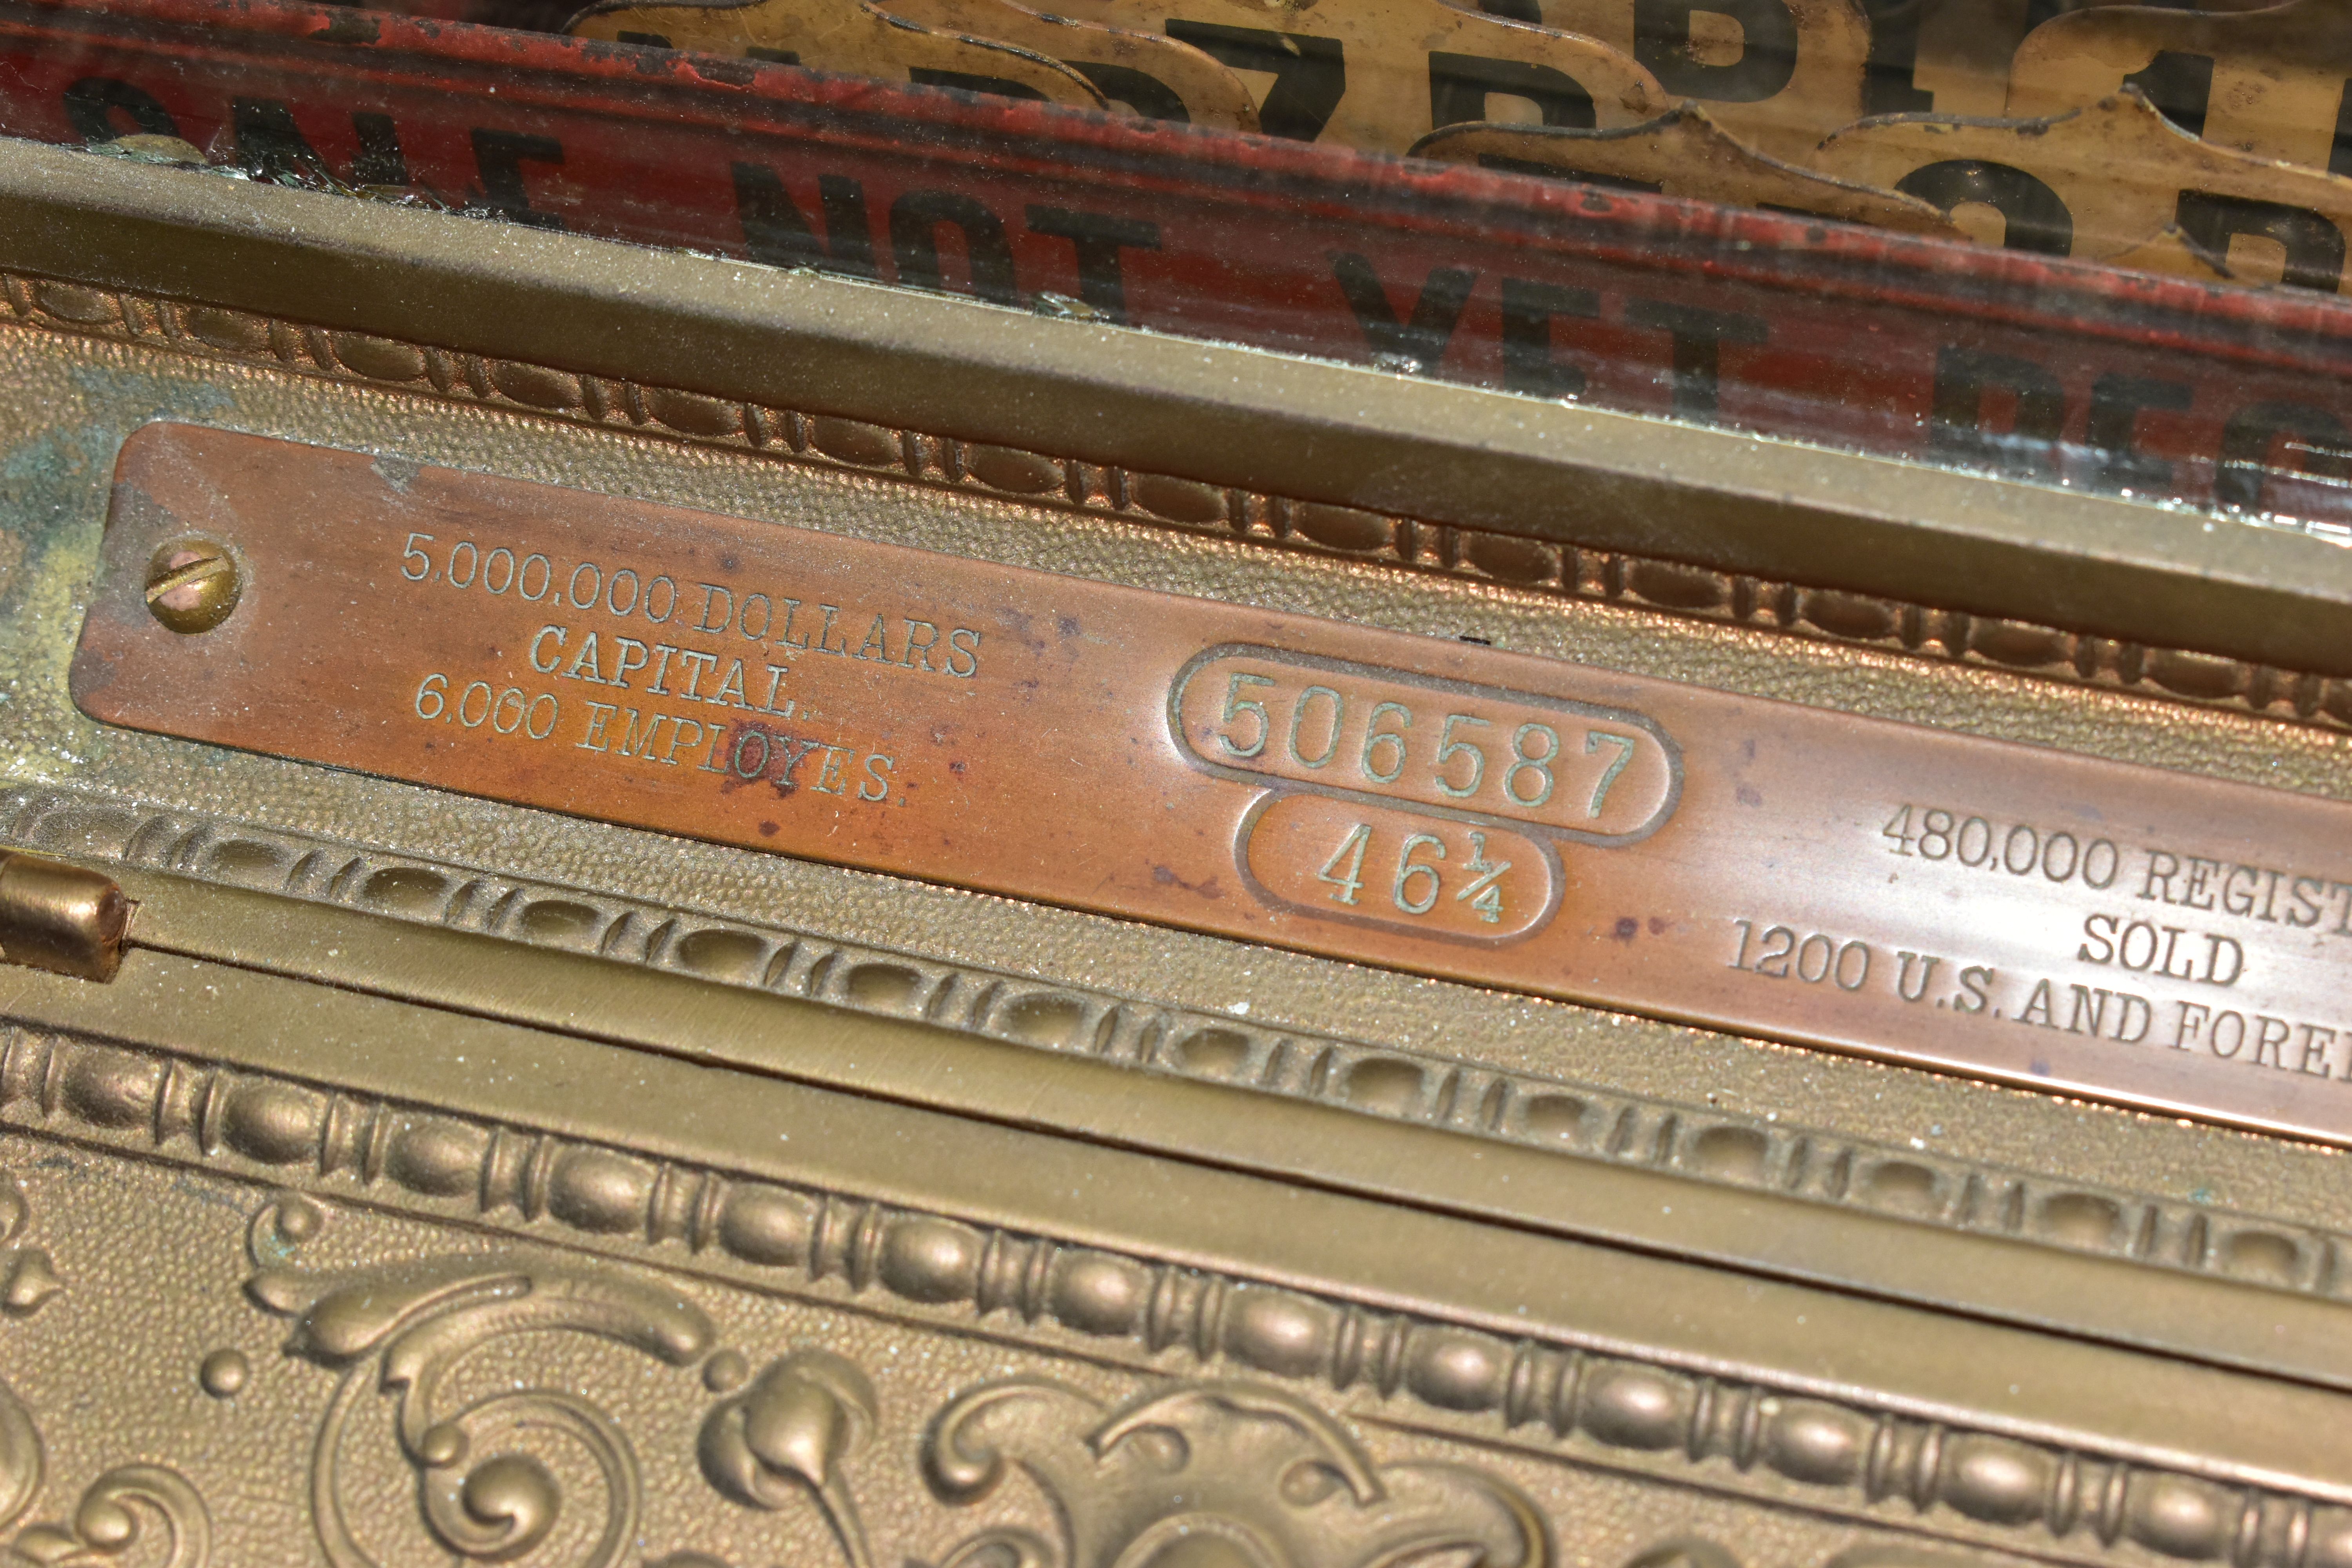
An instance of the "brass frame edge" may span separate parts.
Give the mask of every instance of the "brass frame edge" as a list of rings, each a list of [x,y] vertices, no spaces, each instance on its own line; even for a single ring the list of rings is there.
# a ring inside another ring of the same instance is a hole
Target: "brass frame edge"
[[[2200,649],[2321,674],[2352,674],[2337,626],[2352,594],[2352,553],[2312,538],[2210,521],[2196,513],[1252,350],[1039,316],[969,300],[428,214],[18,142],[0,142],[0,267],[744,400],[805,404],[828,413],[1445,523],[1634,552],[2161,645],[2193,625]]]
[[[1163,1079],[1139,1096],[1129,1069],[1080,1055],[1045,1055],[1006,1041],[661,973],[633,972],[593,957],[118,867],[123,890],[139,902],[133,947],[248,972],[613,1045],[1095,1145],[1412,1209],[2041,1330],[2342,1389],[2352,1389],[2352,1346],[2345,1342],[2346,1304],[2206,1275],[2143,1269],[2116,1258],[2047,1249],[1982,1233],[1921,1231],[1894,1215],[1815,1205],[1765,1189],[1700,1186],[1679,1175],[1637,1166],[1568,1161],[1549,1152],[1186,1079]]]
[[[22,274],[0,273],[1,323],[586,426],[782,461],[874,475],[1150,527],[1557,597],[2079,686],[2352,731],[2352,679],[2199,653],[2184,637],[2146,643],[1636,554],[1247,490],[769,405],[734,402],[640,380],[605,378],[378,336]]]
[[[897,1018],[914,1016],[936,1026],[1051,1053],[1092,1057],[1133,1070],[1213,1083],[1531,1148],[1580,1163],[1639,1167],[1711,1187],[1770,1191],[1811,1206],[1864,1211],[1917,1230],[1987,1235],[2064,1254],[2094,1254],[2134,1268],[2211,1276],[2341,1303],[2347,1298],[2339,1262],[2352,1237],[2277,1218],[2210,1207],[1853,1138],[1792,1120],[1744,1116],[1440,1055],[1253,1026],[1248,1019],[1192,1013],[1123,993],[1091,989],[815,936],[803,930],[667,907],[568,884],[549,884],[96,796],[22,788],[0,794],[0,839],[111,868],[164,872],[170,877],[572,954],[593,951],[598,963]],[[1290,1070],[1224,1073],[1193,1064],[1185,1042],[1204,1032],[1240,1041],[1253,1063],[1286,1041]],[[913,1014],[860,997],[856,975],[872,964],[897,966],[921,982],[921,1005]],[[2111,1212],[2107,1245],[2057,1240],[2024,1228],[2033,1212]],[[1533,1121],[1515,1131],[1496,1090],[1508,1106],[1573,1100],[1589,1131],[1573,1144]],[[1379,1084],[1411,1069],[1423,1085],[1418,1107],[1360,1105],[1347,1088],[1360,1067]],[[561,940],[536,934],[531,911],[545,903],[593,915],[606,924]],[[1882,1171],[1904,1192],[1924,1173],[1945,1200],[1930,1214],[1871,1196]],[[2251,1278],[2228,1261],[2242,1255],[2273,1258],[2284,1247],[2296,1259],[2289,1277]],[[1021,1020],[1066,1009],[1075,1014],[1068,1042],[1052,1043]],[[1754,1151],[1755,1176],[1737,1176],[1706,1158],[1716,1147]],[[714,945],[725,954],[755,949],[738,973],[713,972],[696,956]],[[122,842],[109,847],[91,832],[96,818],[122,821]],[[284,873],[263,879],[256,868],[272,860]],[[438,900],[420,895],[428,880],[443,889]]]
[[[1916,1456],[1992,1432],[2022,1447],[1994,1457],[1995,1475],[2072,1470],[2078,1486],[1944,1517],[1993,1544],[2046,1554],[2086,1524],[2103,1546],[2127,1536],[2172,1558],[2225,1557],[2232,1542],[2307,1540],[2314,1501],[2352,1503],[2352,1456],[2308,1442],[2337,1411],[2340,1395],[2288,1382],[1500,1226],[702,1066],[508,1024],[455,1019],[420,1036],[406,1005],[203,962],[135,952],[106,987],[23,970],[0,975],[0,1125],[364,1200],[434,1198],[475,1224],[512,1211],[573,1246],[638,1235],[688,1268],[704,1250],[772,1268],[811,1262],[910,1304],[976,1314],[1024,1308],[1024,1281],[1049,1277],[1034,1252],[1074,1247],[1159,1277],[1144,1309],[1115,1327],[1049,1300],[1027,1310],[1110,1351],[1118,1342],[1408,1400],[1400,1426],[1480,1420],[1487,1443],[1600,1436],[1580,1457],[1625,1466],[1715,1456],[1720,1423],[1787,1394],[1852,1415],[1871,1474],[1807,1475],[1808,1454],[1750,1480],[1752,1460],[1710,1472],[1717,1486],[1797,1481],[1810,1505],[1894,1503],[1913,1518],[1944,1501],[1951,1470]],[[805,1208],[855,1203],[808,1227],[848,1257],[762,1256],[779,1197]],[[1625,1423],[1594,1395],[1595,1357],[1649,1372],[1634,1407],[1665,1415]],[[2181,1519],[2213,1514],[2211,1546],[2181,1551]],[[728,1186],[751,1188],[751,1216],[727,1214]],[[2015,1391],[1988,1408],[1988,1368]],[[2294,1568],[2267,1556],[2238,1568]],[[492,1101],[503,1121],[465,1109]]]

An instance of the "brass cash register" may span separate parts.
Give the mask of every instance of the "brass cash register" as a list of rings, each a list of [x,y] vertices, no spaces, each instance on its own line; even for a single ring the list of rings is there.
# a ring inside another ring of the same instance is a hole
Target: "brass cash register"
[[[0,1],[0,1553],[28,1565],[575,1564],[604,1568],[2352,1568],[2352,12],[2339,0],[2144,6],[2046,0],[691,0]]]

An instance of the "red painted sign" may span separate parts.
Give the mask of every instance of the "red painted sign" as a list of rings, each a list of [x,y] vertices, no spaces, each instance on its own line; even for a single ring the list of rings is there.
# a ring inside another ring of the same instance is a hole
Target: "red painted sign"
[[[304,184],[403,185],[470,213],[614,239],[706,249],[1029,306],[1076,309],[1159,331],[1383,365],[1416,374],[2065,484],[2279,514],[2321,529],[2352,527],[2352,310],[2326,295],[2236,289],[1703,204],[938,89],[896,87],[751,62],[333,7],[201,0],[122,0],[101,10],[28,5],[0,6],[0,132],[68,144],[141,133],[178,137],[258,177]]]

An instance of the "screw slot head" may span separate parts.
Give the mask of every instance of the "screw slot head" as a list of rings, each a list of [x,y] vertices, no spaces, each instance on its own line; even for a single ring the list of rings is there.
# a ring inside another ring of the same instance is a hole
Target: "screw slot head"
[[[156,620],[173,632],[186,636],[208,632],[224,623],[235,610],[242,593],[241,574],[228,548],[215,542],[198,538],[167,542],[152,556],[147,574],[145,603]]]

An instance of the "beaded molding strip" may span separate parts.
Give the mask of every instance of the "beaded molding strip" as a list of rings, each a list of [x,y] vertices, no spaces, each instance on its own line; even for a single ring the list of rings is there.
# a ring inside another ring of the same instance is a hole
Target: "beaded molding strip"
[[[0,835],[16,846],[68,855],[105,854],[134,866],[499,938],[886,1016],[916,1016],[950,1028],[1599,1160],[1643,1165],[1713,1183],[1770,1190],[1819,1203],[2352,1301],[2351,1239],[2324,1230],[1939,1155],[1929,1147],[1878,1144],[1769,1118],[1751,1117],[1328,1036],[1270,1028],[1225,1014],[1176,1007],[1105,988],[1073,986],[571,887],[552,886],[143,805],[31,788],[0,793]]]
[[[2217,707],[2352,731],[2352,679],[2329,677],[1666,561],[1220,487],[835,417],[709,396],[26,275],[0,273],[0,294],[14,322],[380,388],[389,388],[1024,500],[1092,514],[1511,587]]]
[[[520,1232],[576,1247],[625,1246],[651,1263],[1018,1342],[1048,1344],[1182,1375],[1236,1371],[1378,1399],[1377,1419],[1613,1468],[1667,1475],[1687,1485],[2051,1556],[2231,1564],[2231,1568],[2352,1568],[2352,1507],[2130,1461],[1683,1369],[1613,1349],[1513,1338],[1317,1294],[963,1222],[843,1194],[743,1178],[719,1170],[113,1042],[0,1027],[0,1125],[349,1201]]]

